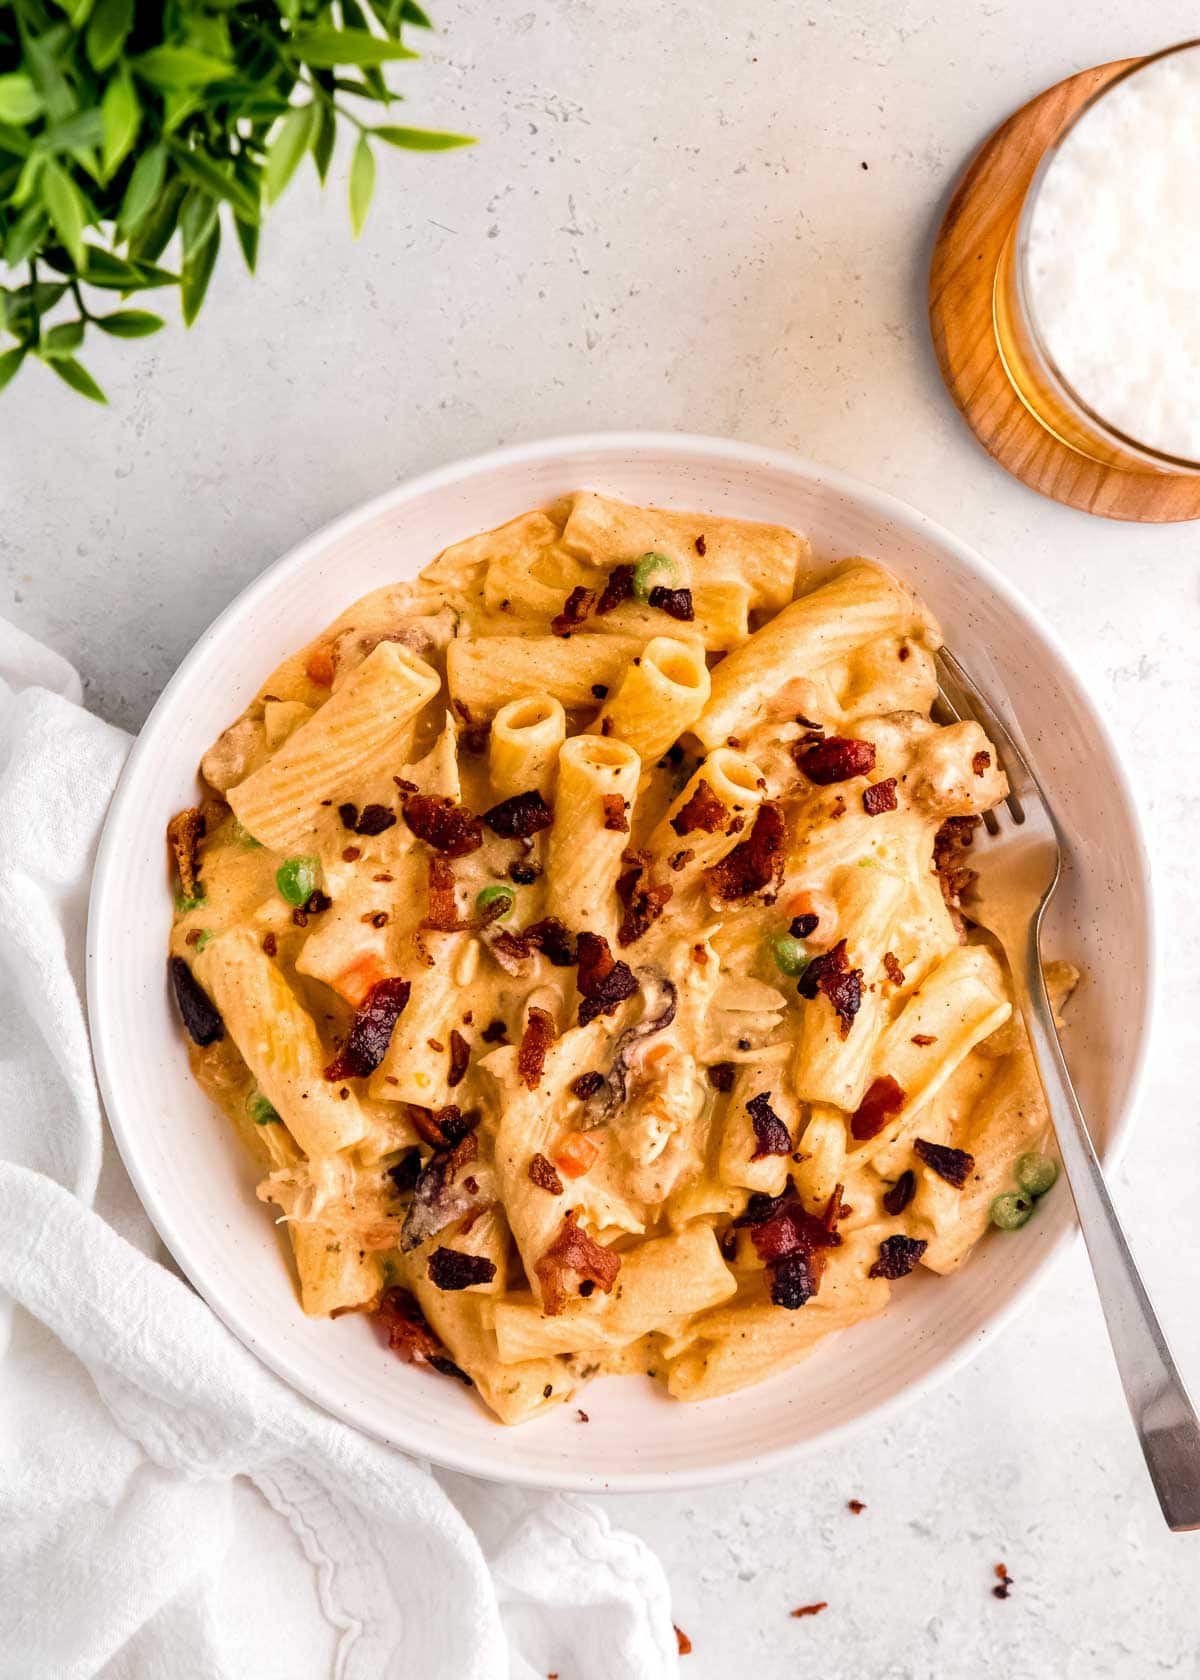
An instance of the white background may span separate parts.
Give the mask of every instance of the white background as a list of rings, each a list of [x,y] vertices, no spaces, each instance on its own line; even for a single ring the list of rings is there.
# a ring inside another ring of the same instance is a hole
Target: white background
[[[33,367],[0,400],[0,609],[77,662],[97,710],[135,728],[188,645],[244,582],[316,525],[417,470],[502,442],[579,429],[640,426],[708,431],[794,449],[899,493],[990,555],[1054,620],[1107,711],[1137,781],[1155,849],[1166,978],[1146,1104],[1116,1192],[1185,1373],[1200,1393],[1197,1233],[1200,1222],[1200,900],[1192,873],[1200,799],[1196,527],[1129,528],[1054,506],[1007,479],[968,436],[939,383],[924,321],[929,244],[956,175],[988,130],[1038,89],[1086,65],[1163,46],[1196,30],[1188,0],[939,0],[755,0],[755,4],[441,0],[427,59],[396,76],[410,94],[402,119],[477,132],[483,144],[445,157],[380,156],[377,201],[360,245],[350,241],[342,157],[324,198],[306,173],[272,215],[253,283],[230,242],[199,325],[140,344],[98,344],[85,359],[112,399],[102,412]],[[1143,1680],[1200,1675],[1200,1539],[1165,1534],[1133,1442],[1082,1251],[1073,1252],[1017,1327],[934,1399],[769,1479],[711,1492],[608,1500],[609,1512],[659,1548],[695,1649],[684,1676],[838,1680]],[[992,1567],[1002,1559],[1017,1582],[1007,1603],[991,1597]],[[823,1615],[795,1622],[791,1607],[826,1598]]]

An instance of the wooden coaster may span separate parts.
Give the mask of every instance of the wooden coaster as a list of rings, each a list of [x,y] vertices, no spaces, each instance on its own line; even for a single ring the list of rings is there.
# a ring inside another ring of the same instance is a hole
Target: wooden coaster
[[[1095,462],[1063,444],[1036,421],[1015,393],[999,355],[993,323],[993,284],[1000,255],[1041,156],[1087,99],[1138,60],[1126,59],[1081,72],[1037,96],[1002,124],[980,149],[954,192],[935,243],[929,283],[929,314],[934,345],[943,379],[972,431],[992,456],[1027,486],[1059,502],[1109,518],[1145,522],[1169,522],[1200,518],[1200,478],[1187,475],[1127,472]]]

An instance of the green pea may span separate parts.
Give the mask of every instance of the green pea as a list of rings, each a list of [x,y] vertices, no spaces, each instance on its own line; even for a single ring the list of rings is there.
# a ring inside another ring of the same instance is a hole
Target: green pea
[[[233,824],[233,839],[245,850],[262,849],[262,843],[255,838],[235,816]]]
[[[203,882],[196,882],[194,893],[190,896],[186,895],[181,891],[175,894],[175,906],[177,911],[181,913],[188,913],[198,908],[206,901],[206,890]]]
[[[678,577],[678,568],[674,560],[663,554],[651,551],[644,554],[634,567],[632,589],[635,598],[643,602],[647,601],[652,588],[659,584],[674,585]]]
[[[1015,1163],[1014,1174],[1020,1188],[1034,1198],[1041,1197],[1054,1185],[1059,1174],[1059,1164],[1051,1157],[1035,1152],[1030,1152],[1019,1157]]]
[[[319,859],[309,856],[287,858],[276,872],[276,883],[279,892],[286,902],[296,907],[304,905],[316,889],[319,869]]]
[[[198,952],[202,951],[213,938],[213,932],[209,929],[202,929],[193,943],[193,948]]]
[[[768,949],[776,965],[784,975],[794,977],[800,975],[812,959],[806,942],[789,934],[781,933],[770,936],[767,942]]]
[[[246,1109],[249,1116],[256,1125],[263,1125],[271,1123],[281,1123],[281,1116],[267,1098],[259,1091],[255,1091],[247,1098]]]
[[[997,1196],[991,1204],[990,1215],[992,1222],[1001,1230],[1015,1230],[1020,1228],[1030,1219],[1034,1206],[1033,1201],[1029,1196],[1008,1192]]]
[[[515,907],[516,895],[512,888],[502,885],[494,885],[483,888],[478,894],[475,902],[477,913],[482,917],[491,912],[491,920],[506,921],[512,914]],[[505,902],[505,908],[496,912],[493,907],[501,902]]]

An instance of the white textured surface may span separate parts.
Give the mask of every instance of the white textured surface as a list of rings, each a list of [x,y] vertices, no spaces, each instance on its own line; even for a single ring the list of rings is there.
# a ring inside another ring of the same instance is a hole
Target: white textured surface
[[[923,322],[928,242],[957,170],[993,123],[1039,88],[1084,65],[1162,46],[1195,30],[1188,0],[1159,0],[1152,13],[1125,0],[812,0],[762,0],[741,12],[712,0],[688,8],[543,0],[503,10],[472,0],[443,0],[433,62],[411,73],[410,119],[472,127],[487,143],[443,158],[381,158],[381,197],[360,248],[351,246],[341,203],[298,185],[276,212],[254,284],[228,263],[197,329],[88,358],[114,401],[106,417],[32,370],[0,403],[0,606],[79,663],[104,714],[135,725],[199,629],[266,562],[325,519],[413,471],[501,441],[600,425],[683,426],[793,447],[900,493],[988,553],[1056,621],[1109,714],[1143,790],[1159,874],[1167,974],[1148,1102],[1116,1190],[1184,1369],[1200,1390],[1197,1239],[1200,894],[1187,874],[1199,814],[1196,528],[1134,529],[1053,506],[1006,479],[966,436],[938,382]],[[610,1500],[611,1510],[662,1549],[695,1650],[681,1673],[710,1680],[750,1671],[760,1680],[1152,1680],[1200,1675],[1200,1540],[1165,1535],[1135,1452],[1082,1253],[1072,1253],[1028,1315],[980,1362],[924,1408],[770,1480],[704,1494]],[[1003,1558],[1018,1583],[1005,1604],[990,1597],[991,1565]],[[828,1598],[823,1616],[791,1622],[788,1608]]]

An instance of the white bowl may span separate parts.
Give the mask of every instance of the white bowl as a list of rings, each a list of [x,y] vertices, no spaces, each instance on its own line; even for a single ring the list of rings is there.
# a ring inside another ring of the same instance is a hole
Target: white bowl
[[[413,574],[446,545],[582,485],[626,499],[784,523],[808,534],[821,561],[857,554],[877,557],[913,584],[939,617],[950,645],[995,696],[1008,695],[1070,841],[1070,860],[1048,927],[1047,951],[1077,961],[1087,977],[1071,1007],[1066,1052],[1100,1151],[1110,1161],[1130,1122],[1148,1035],[1154,965],[1149,870],[1134,802],[1110,737],[1053,634],[997,571],[942,529],[892,498],[791,456],[722,440],[672,435],[609,434],[518,446],[428,474],[341,519],[271,566],[208,629],[165,690],[136,744],[110,810],[94,878],[89,927],[88,997],[95,1056],[108,1116],[129,1173],[162,1238],[205,1300],[262,1360],[318,1404],[376,1436],[445,1466],[499,1480],[573,1489],[645,1490],[754,1474],[918,1392],[968,1359],[1011,1317],[1075,1226],[1064,1184],[1020,1235],[991,1235],[955,1277],[915,1275],[896,1290],[886,1315],[831,1339],[800,1367],[731,1398],[681,1405],[645,1378],[605,1378],[586,1389],[587,1428],[570,1405],[518,1430],[497,1425],[466,1391],[399,1362],[364,1318],[305,1319],[270,1211],[254,1198],[254,1175],[224,1120],[194,1085],[166,983],[166,943],[171,914],[163,831],[171,812],[193,800],[195,763],[280,658],[312,637],[347,604],[384,581]]]

